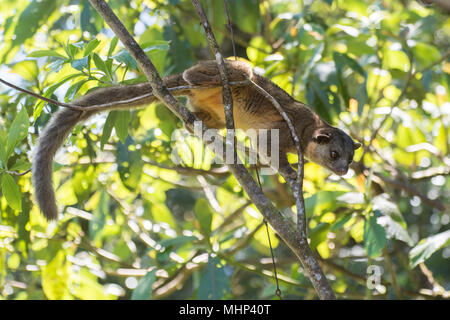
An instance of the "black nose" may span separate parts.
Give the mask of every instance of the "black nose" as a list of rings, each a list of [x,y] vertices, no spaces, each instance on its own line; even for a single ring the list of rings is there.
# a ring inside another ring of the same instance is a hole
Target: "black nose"
[[[343,168],[339,168],[337,171],[338,174],[341,175],[341,176],[346,174],[348,170],[348,167],[341,167]]]

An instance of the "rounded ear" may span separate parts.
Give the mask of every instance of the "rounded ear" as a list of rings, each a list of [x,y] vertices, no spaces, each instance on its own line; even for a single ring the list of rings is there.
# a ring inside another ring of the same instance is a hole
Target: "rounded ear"
[[[361,143],[357,142],[354,142],[354,150],[356,150],[360,148],[361,147]]]
[[[330,133],[322,130],[316,130],[313,135],[312,140],[320,144],[327,143],[330,141],[331,135]]]

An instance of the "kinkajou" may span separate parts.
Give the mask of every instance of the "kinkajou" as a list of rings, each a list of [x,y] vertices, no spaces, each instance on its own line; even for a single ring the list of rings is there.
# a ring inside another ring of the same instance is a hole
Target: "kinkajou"
[[[353,159],[354,151],[362,145],[354,141],[343,131],[330,125],[323,120],[311,109],[291,96],[268,79],[254,73],[247,62],[227,60],[226,64],[229,73],[230,81],[243,81],[249,78],[273,96],[279,103],[290,118],[299,136],[305,157],[339,175],[344,175]],[[99,112],[98,110],[83,111],[66,108],[55,113],[40,135],[34,156],[32,170],[36,201],[47,220],[56,219],[58,214],[52,182],[52,166],[54,156],[76,124]],[[175,96],[186,96],[193,111],[209,128],[225,128],[225,122],[219,72],[215,61],[205,61],[193,66],[182,73],[169,76],[163,79],[168,89],[185,86],[210,86],[217,85],[217,87],[205,89],[181,89],[171,91]],[[288,126],[271,102],[253,86],[249,85],[232,87],[235,127],[242,129],[279,129],[280,145],[280,166],[288,165],[286,153],[296,151]],[[117,86],[96,90],[72,102],[74,105],[86,107],[119,101],[124,101],[153,92],[149,83]],[[157,99],[153,95],[136,101],[125,103],[119,108],[127,109],[147,105]]]

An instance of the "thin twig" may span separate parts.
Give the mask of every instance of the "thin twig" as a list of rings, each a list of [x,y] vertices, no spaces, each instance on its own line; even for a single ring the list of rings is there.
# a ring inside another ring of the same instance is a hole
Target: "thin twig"
[[[84,110],[84,107],[71,104],[64,103],[53,99],[47,98],[28,90],[17,86],[7,81],[0,78],[0,82],[16,90],[27,94],[52,104],[69,108],[77,110]]]
[[[233,28],[231,22],[227,0],[223,0],[224,2],[224,6],[226,14],[227,20],[227,26],[230,32],[231,36],[232,44],[234,59],[237,60],[237,57],[235,44],[234,33]]]
[[[3,171],[6,173],[17,176],[22,176],[32,171],[30,170],[32,169],[29,169],[21,173],[19,172],[7,170]]]
[[[423,262],[419,264],[419,267],[421,271],[425,276],[427,280],[432,287],[433,294],[440,295],[444,297],[449,298],[450,296],[450,292],[445,290],[446,289],[436,281],[431,270],[430,270]]]
[[[278,277],[277,273],[276,264],[275,260],[272,246],[270,237],[268,224],[267,221],[264,220],[264,222],[266,229],[268,240],[270,250],[271,254],[272,262],[274,273],[275,278],[276,282],[276,290],[275,292],[279,299],[282,299],[281,292],[280,288],[279,287]]]

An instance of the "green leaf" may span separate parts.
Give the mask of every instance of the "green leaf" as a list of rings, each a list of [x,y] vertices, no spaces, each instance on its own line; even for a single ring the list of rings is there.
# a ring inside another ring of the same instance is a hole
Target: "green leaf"
[[[346,66],[357,72],[363,76],[365,76],[365,72],[361,66],[357,61],[346,54],[335,52],[333,52],[333,57],[336,67],[337,70],[343,70],[343,67]]]
[[[341,217],[335,222],[331,225],[330,231],[335,231],[340,229],[352,218],[352,214],[349,214]]]
[[[444,247],[450,245],[450,230],[446,231],[421,240],[418,245],[411,249],[410,254],[409,252],[410,267],[413,268],[419,264],[427,260],[434,253]]]
[[[2,178],[1,186],[3,195],[5,196],[7,203],[8,201],[9,206],[18,211],[22,211],[22,204],[21,193],[19,187],[14,180],[12,176],[8,174],[4,174]]]
[[[415,46],[413,48],[413,55],[415,59],[420,65],[422,67],[426,67],[437,61],[441,58],[441,54],[437,48],[431,45],[421,42],[417,42]]]
[[[358,115],[361,116],[365,105],[368,99],[367,88],[367,74],[364,79],[364,81],[360,86],[357,92],[355,97],[358,102]]]
[[[113,56],[111,57],[114,59],[126,65],[129,68],[138,71],[138,65],[135,59],[129,54],[127,50],[123,49]]]
[[[256,33],[260,24],[261,19],[260,15],[259,2],[255,1],[229,1],[230,11],[231,16],[234,21],[239,21],[239,29],[246,32],[250,34]],[[220,11],[219,9],[214,11]]]
[[[66,102],[67,101],[71,101],[74,100],[76,94],[80,89],[88,80],[83,80],[79,81],[70,86],[66,93],[64,98]]]
[[[29,118],[27,113],[26,108],[22,107],[18,114],[16,116],[9,130],[7,146],[7,158],[9,158],[13,152],[15,147],[27,136],[28,132]]]
[[[349,56],[343,53],[333,52],[333,61],[334,59],[336,69],[339,91],[342,95],[345,102],[348,105],[350,97],[349,89],[347,85],[347,81],[345,81],[344,72],[344,67],[346,66],[365,77],[365,72],[358,62]]]
[[[58,2],[53,0],[33,0],[20,15],[14,31],[15,37],[12,43],[13,46],[20,45],[27,39],[31,37],[35,34],[37,30],[47,22],[49,17],[58,6]]]
[[[165,51],[169,50],[169,43],[168,41],[160,40],[154,40],[142,44],[141,46],[144,51],[144,52],[148,53],[152,51]]]
[[[104,146],[111,136],[112,130],[116,121],[117,113],[116,111],[111,111],[108,115],[105,122],[103,129],[101,140],[101,150],[105,149],[104,148]]]
[[[330,230],[330,224],[328,223],[319,223],[317,226],[310,231],[310,238],[311,240],[310,245],[311,249],[315,250],[319,244],[327,239],[327,236]]]
[[[104,61],[95,53],[93,53],[93,60],[95,65],[98,69],[102,71],[107,75],[108,75],[108,70],[106,66]]]
[[[26,197],[26,193],[22,199],[22,210],[18,216],[17,225],[18,239],[19,239],[18,243],[18,247],[22,254],[23,258],[28,259],[28,255],[31,243],[30,234],[30,230],[27,226],[30,222],[30,212],[32,205],[31,198]]]
[[[95,241],[97,239],[97,235],[99,235],[103,229],[106,223],[106,220],[108,216],[109,208],[109,196],[106,191],[102,190],[100,193],[100,197],[99,202],[95,209],[93,213],[93,219],[89,221],[89,235],[91,239]]]
[[[12,66],[12,70],[23,78],[28,81],[34,81],[37,77],[39,73],[39,69],[35,60],[25,60],[17,63]]]
[[[54,57],[62,59],[67,59],[69,58],[53,50],[37,50],[35,51],[34,51],[29,54],[28,53],[28,57],[33,57],[37,58],[42,57]]]
[[[446,128],[444,123],[441,123],[439,127],[438,135],[435,137],[434,144],[442,153],[443,154],[448,154],[450,150],[447,150],[448,129]]]
[[[83,55],[86,56],[87,56],[100,44],[100,40],[96,39],[92,39],[86,46]]]
[[[182,246],[187,243],[191,243],[194,241],[198,240],[198,238],[194,236],[178,236],[178,237],[166,239],[160,241],[160,245],[165,248],[169,247]]]
[[[271,51],[271,48],[269,44],[265,41],[263,37],[259,36],[257,36],[252,38],[248,47],[247,48],[247,54],[249,58],[250,61],[256,64],[260,63],[268,56]]]
[[[131,120],[131,115],[130,111],[126,110],[122,110],[120,111],[113,111],[117,113],[115,117],[115,121],[114,126],[117,135],[122,143],[125,143],[125,141],[128,135],[129,129],[129,124]]]
[[[15,253],[13,253],[8,259],[7,264],[8,268],[9,268],[14,270],[18,268],[20,264],[20,259],[21,261],[19,254]]]
[[[0,168],[6,168],[7,166],[8,157],[7,156],[7,140],[8,138],[7,133],[5,130],[1,130],[0,133],[0,159],[1,163]]]
[[[108,57],[112,57],[111,56],[115,49],[118,43],[118,39],[116,35],[112,40],[109,47],[108,53]]]
[[[25,171],[31,168],[31,163],[24,159],[19,159],[16,163],[9,168],[10,170],[15,171]]]
[[[78,42],[69,44],[69,48],[70,46],[71,50],[75,50],[71,52],[75,54],[78,51],[83,49],[85,44],[85,42],[84,41],[80,41]]]
[[[88,67],[89,61],[89,57],[87,56],[80,59],[76,59],[71,61],[71,66],[75,69],[81,71],[83,71],[83,69],[87,69]]]
[[[57,73],[62,67],[69,59],[61,60],[63,59],[57,59],[57,60],[49,64],[47,68],[50,74],[51,73]]]
[[[66,47],[66,52],[68,55],[70,59],[74,59],[74,58],[77,53],[81,48],[76,46],[72,44],[68,44]]]
[[[386,243],[386,230],[382,226],[377,223],[376,217],[371,216],[365,220],[364,227],[364,245],[366,250],[369,257],[376,257],[380,255]]]
[[[394,51],[390,50],[386,47],[383,54],[384,59],[383,60],[383,66],[389,69],[398,69],[404,72],[408,71],[410,67],[409,59],[407,55],[402,51]]]
[[[84,1],[83,9],[81,10],[80,17],[80,23],[81,29],[84,33],[86,31],[91,33],[92,34],[96,34],[98,33],[99,25],[97,21],[98,15],[95,10],[90,4],[88,1]]]
[[[66,299],[70,297],[69,285],[70,273],[70,263],[66,259],[66,255],[63,249],[59,249],[51,261],[42,267],[42,276],[41,274],[42,282],[42,288],[47,298],[51,300],[57,300]]]
[[[47,89],[43,96],[47,98],[51,97],[56,90],[61,86],[68,81],[72,79],[81,76],[78,74],[71,74]],[[46,102],[42,101],[40,101],[36,106],[33,114],[33,118],[36,119],[39,117]]]
[[[164,203],[160,203],[156,202],[151,204],[151,213],[154,219],[154,221],[159,222],[164,222],[168,224],[173,228],[176,228],[176,223],[174,217],[171,212]]]
[[[308,218],[314,215],[319,215],[325,211],[331,211],[339,205],[336,200],[340,196],[346,192],[340,191],[320,191],[305,199],[305,206]]]
[[[210,256],[206,267],[201,274],[199,286],[197,294],[197,299],[204,300],[216,300],[223,299],[230,291],[230,282],[224,271],[224,269],[219,260]]]
[[[87,268],[82,268],[77,272],[72,274],[71,279],[76,285],[70,287],[70,293],[81,300],[104,300],[113,299],[116,297],[109,293],[98,280],[97,276],[91,273],[91,271]]]
[[[207,200],[202,198],[199,198],[196,202],[194,209],[194,214],[200,226],[200,228],[201,232],[205,235],[209,235],[211,232],[211,224],[214,211],[212,209],[209,204]]]
[[[302,83],[304,83],[305,84],[308,80],[311,71],[315,64],[321,59],[323,54],[324,48],[325,47],[323,42],[320,42],[315,49],[304,70],[302,70],[303,75],[302,76]]]
[[[113,81],[114,77],[112,69],[113,63],[113,59],[109,58],[107,58],[105,62],[105,66],[107,71],[107,74],[110,80]]]
[[[117,152],[118,170],[121,180],[125,186],[129,189],[134,191],[138,186],[141,179],[143,163],[142,162],[142,156],[140,150],[136,149],[136,143],[129,135],[126,139],[125,143],[118,142],[117,147]]]
[[[152,286],[156,279],[156,268],[154,268],[145,275],[139,282],[137,286],[133,291],[131,298],[133,300],[150,300],[152,297]]]
[[[380,88],[383,88],[390,84],[392,77],[390,73],[386,70],[382,70],[377,68],[372,68],[368,73],[366,84],[366,88],[368,97],[376,97],[379,93]]]

